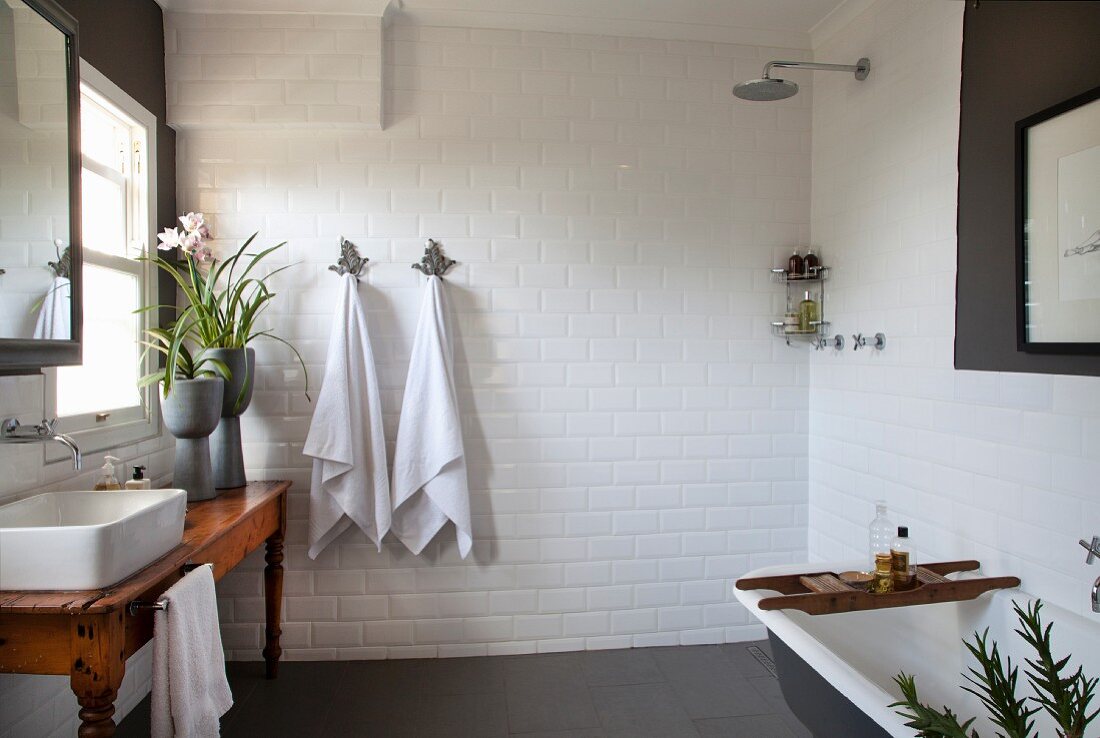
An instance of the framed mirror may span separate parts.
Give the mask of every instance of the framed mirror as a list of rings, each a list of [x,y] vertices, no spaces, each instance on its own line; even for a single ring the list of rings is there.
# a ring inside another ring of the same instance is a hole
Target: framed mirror
[[[80,364],[82,330],[81,307],[80,114],[77,21],[53,0],[0,0],[0,374],[37,373],[42,367]]]

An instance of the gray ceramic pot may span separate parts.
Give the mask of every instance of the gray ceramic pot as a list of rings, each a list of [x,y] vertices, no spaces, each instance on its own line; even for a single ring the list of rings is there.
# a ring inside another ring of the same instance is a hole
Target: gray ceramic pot
[[[253,348],[237,349],[205,349],[203,354],[223,361],[230,369],[233,378],[224,382],[225,386],[222,403],[221,418],[211,438],[212,459],[215,488],[226,489],[243,486],[246,482],[239,417],[248,407],[251,402],[255,375],[255,352]]]
[[[174,477],[173,482],[174,486],[187,490],[187,501],[200,501],[214,498],[216,494],[212,472],[209,437],[218,425],[223,398],[224,382],[214,378],[176,379],[168,396],[164,397],[160,387],[162,414],[165,425],[176,439]]]

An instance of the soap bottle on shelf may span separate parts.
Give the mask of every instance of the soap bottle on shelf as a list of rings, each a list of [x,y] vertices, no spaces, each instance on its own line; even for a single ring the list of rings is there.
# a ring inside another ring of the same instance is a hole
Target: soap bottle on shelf
[[[147,490],[151,489],[151,481],[143,477],[146,470],[146,466],[136,465],[132,467],[133,471],[132,478],[125,483],[125,489],[130,490]]]
[[[891,565],[895,591],[911,588],[915,582],[915,567],[912,561],[912,549],[907,526],[898,526],[897,534],[891,545]]]
[[[787,274],[788,278],[798,278],[802,276],[804,272],[804,261],[798,250],[796,248],[788,261]]]
[[[816,331],[820,320],[820,314],[818,303],[812,299],[810,292],[807,290],[799,307],[799,327],[801,332],[808,333]]]
[[[94,491],[109,491],[120,490],[121,486],[115,474],[114,464],[121,461],[117,458],[109,455],[105,457],[105,463],[101,468],[99,476],[94,486]]]
[[[873,568],[879,554],[890,554],[892,540],[896,529],[887,514],[887,506],[885,500],[879,500],[875,502],[876,510],[876,515],[869,527],[869,561]]]
[[[819,257],[815,253],[812,248],[807,250],[807,253],[804,258],[804,272],[807,277],[816,277],[819,268],[821,264]]]

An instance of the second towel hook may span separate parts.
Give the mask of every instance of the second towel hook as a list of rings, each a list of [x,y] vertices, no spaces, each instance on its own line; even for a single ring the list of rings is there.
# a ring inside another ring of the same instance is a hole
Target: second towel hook
[[[444,256],[441,251],[439,243],[432,239],[427,239],[425,248],[425,252],[419,263],[412,264],[411,268],[416,269],[426,276],[436,276],[441,277],[457,262]]]
[[[369,258],[361,256],[355,244],[341,236],[340,239],[340,256],[335,265],[330,265],[328,269],[342,276],[346,274],[350,274],[358,279],[366,266]]]

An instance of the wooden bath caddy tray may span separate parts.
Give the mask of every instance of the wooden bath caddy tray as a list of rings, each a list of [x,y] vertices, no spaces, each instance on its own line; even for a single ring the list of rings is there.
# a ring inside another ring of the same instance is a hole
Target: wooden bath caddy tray
[[[972,560],[921,564],[917,566],[917,583],[912,589],[884,594],[874,594],[851,586],[840,580],[835,572],[819,572],[738,579],[735,586],[741,590],[764,589],[778,591],[781,595],[761,599],[757,604],[761,610],[794,609],[813,615],[829,614],[969,600],[994,589],[1013,588],[1020,585],[1020,579],[1013,576],[950,580],[944,575],[980,569],[980,562]]]

